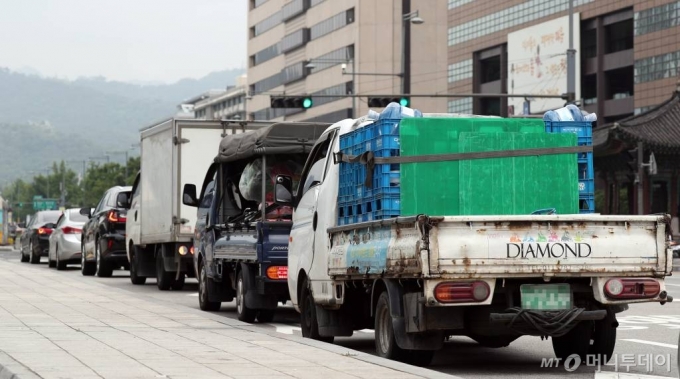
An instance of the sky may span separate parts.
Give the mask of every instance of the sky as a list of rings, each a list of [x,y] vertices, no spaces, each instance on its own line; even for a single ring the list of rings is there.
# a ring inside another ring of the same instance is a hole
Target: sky
[[[71,79],[100,76],[110,80],[130,82],[153,82],[172,83],[183,78],[199,78],[215,71],[246,67],[247,0],[0,0],[0,66],[16,71],[36,70],[43,76]]]

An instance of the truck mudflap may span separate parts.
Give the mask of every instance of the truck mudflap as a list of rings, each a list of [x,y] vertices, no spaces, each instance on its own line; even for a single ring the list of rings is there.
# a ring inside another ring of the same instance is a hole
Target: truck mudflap
[[[504,313],[490,313],[490,322],[493,324],[501,324],[514,331],[522,335],[526,335],[559,337],[568,333],[579,321],[598,321],[607,317],[607,310],[587,310],[583,308],[573,308],[565,310],[555,311],[547,311],[524,309],[515,307],[507,309]]]

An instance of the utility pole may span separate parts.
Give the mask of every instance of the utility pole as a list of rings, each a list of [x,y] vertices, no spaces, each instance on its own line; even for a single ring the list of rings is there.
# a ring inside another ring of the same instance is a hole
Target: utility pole
[[[573,14],[573,0],[569,0],[569,47],[567,51],[567,93],[569,97],[568,102],[572,102],[575,100],[576,76],[576,66],[575,56],[576,51],[574,47]]]

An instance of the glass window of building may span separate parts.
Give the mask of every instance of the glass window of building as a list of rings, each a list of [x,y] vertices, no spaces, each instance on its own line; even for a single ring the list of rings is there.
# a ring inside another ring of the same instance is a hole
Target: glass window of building
[[[486,83],[496,81],[501,79],[501,60],[500,56],[494,56],[480,61],[480,83]]]
[[[605,53],[608,54],[626,50],[633,49],[633,41],[634,37],[633,26],[633,19],[628,19],[605,26]]]

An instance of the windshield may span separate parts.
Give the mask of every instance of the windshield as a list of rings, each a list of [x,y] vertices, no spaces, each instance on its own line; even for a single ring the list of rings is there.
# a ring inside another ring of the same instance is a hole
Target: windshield
[[[45,212],[40,212],[37,217],[37,224],[56,223],[62,213],[61,211],[43,211]]]
[[[88,221],[88,217],[80,214],[78,209],[74,209],[76,210],[70,210],[68,213],[70,221],[77,222],[84,222]]]

